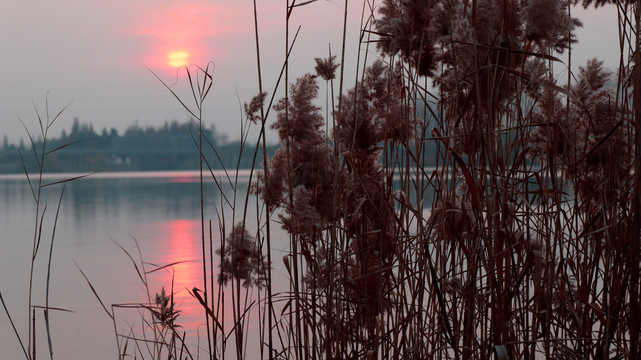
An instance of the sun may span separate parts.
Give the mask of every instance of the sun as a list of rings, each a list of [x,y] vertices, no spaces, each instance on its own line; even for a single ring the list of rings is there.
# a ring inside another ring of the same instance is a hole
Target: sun
[[[182,50],[174,51],[168,52],[166,56],[167,64],[172,67],[177,68],[183,66],[188,66],[191,56],[189,52]]]

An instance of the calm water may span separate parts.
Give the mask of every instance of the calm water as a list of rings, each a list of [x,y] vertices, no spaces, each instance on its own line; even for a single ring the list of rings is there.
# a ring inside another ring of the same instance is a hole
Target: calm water
[[[138,260],[139,254],[133,239],[137,240],[144,261],[160,265],[183,261],[174,267],[174,287],[177,302],[183,314],[179,319],[194,344],[197,340],[195,330],[202,320],[201,308],[185,289],[196,286],[202,289],[200,204],[198,174],[194,172],[167,172],[163,173],[139,173],[101,174],[67,184],[64,194],[54,241],[49,306],[70,309],[73,313],[53,312],[50,317],[55,359],[86,359],[89,353],[98,358],[115,358],[117,354],[113,323],[101,307],[74,262],[83,270],[106,305],[146,301],[146,294],[132,262],[116,243],[120,244]],[[29,270],[36,212],[33,197],[24,176],[0,176],[0,290],[26,346]],[[47,210],[44,219],[43,238],[36,260],[33,303],[45,306],[45,291],[46,267],[56,206],[62,186],[53,186],[46,189]],[[206,184],[206,219],[213,219],[214,243],[220,240],[217,219],[223,216],[228,227],[232,225],[232,211],[229,205],[220,205],[226,197],[231,203],[233,195],[232,187],[227,183],[220,194],[212,181]],[[0,359],[14,359],[23,357],[21,348],[11,329],[4,310],[0,314]],[[158,271],[148,276],[152,295],[164,285],[169,290],[173,273],[169,271]],[[48,358],[43,315],[39,312],[36,319],[37,345],[41,355]],[[140,328],[140,316],[118,310],[116,326],[122,330],[132,326]],[[248,176],[240,177],[237,208],[241,210],[248,183]],[[274,257],[279,259],[287,241],[282,237],[274,242]],[[255,224],[256,212],[254,201],[247,217]],[[283,232],[276,226],[276,238]],[[45,179],[49,183],[58,179]]]

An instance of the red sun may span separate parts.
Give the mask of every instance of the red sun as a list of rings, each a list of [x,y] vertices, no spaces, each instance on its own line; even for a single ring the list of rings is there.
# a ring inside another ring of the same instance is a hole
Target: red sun
[[[184,66],[189,66],[192,62],[192,55],[188,51],[182,50],[175,51],[169,51],[166,55],[166,65],[173,68],[178,68]]]

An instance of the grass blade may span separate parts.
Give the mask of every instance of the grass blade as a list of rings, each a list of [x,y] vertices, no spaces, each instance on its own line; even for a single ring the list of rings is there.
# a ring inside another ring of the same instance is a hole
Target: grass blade
[[[29,359],[28,353],[16,328],[12,318],[8,310],[2,295],[2,293],[0,290],[0,302],[2,302],[3,307],[8,318],[10,322],[15,335],[18,340],[23,351],[26,359]]]
[[[115,319],[113,314],[108,311],[102,300],[95,289],[93,285],[88,278],[84,272],[80,267],[74,260],[74,263],[85,279],[90,287],[94,295],[99,302],[102,307],[109,317],[113,320]]]

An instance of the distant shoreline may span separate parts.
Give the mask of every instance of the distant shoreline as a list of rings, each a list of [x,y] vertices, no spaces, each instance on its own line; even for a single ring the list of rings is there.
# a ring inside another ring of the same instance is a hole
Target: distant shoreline
[[[91,173],[83,172],[53,172],[43,173],[42,177],[49,180],[56,179],[65,179],[86,176],[85,179],[106,179],[129,178],[177,178],[181,177],[188,178],[199,178],[200,170],[164,170],[160,171],[154,170],[149,171],[108,171]],[[226,173],[233,177],[238,176],[242,178],[250,177],[251,169],[239,169],[238,171],[212,170],[214,176],[226,176]],[[26,180],[25,173],[12,173],[10,174],[0,174],[0,180]],[[202,176],[206,179],[211,178],[211,172],[205,169]]]

